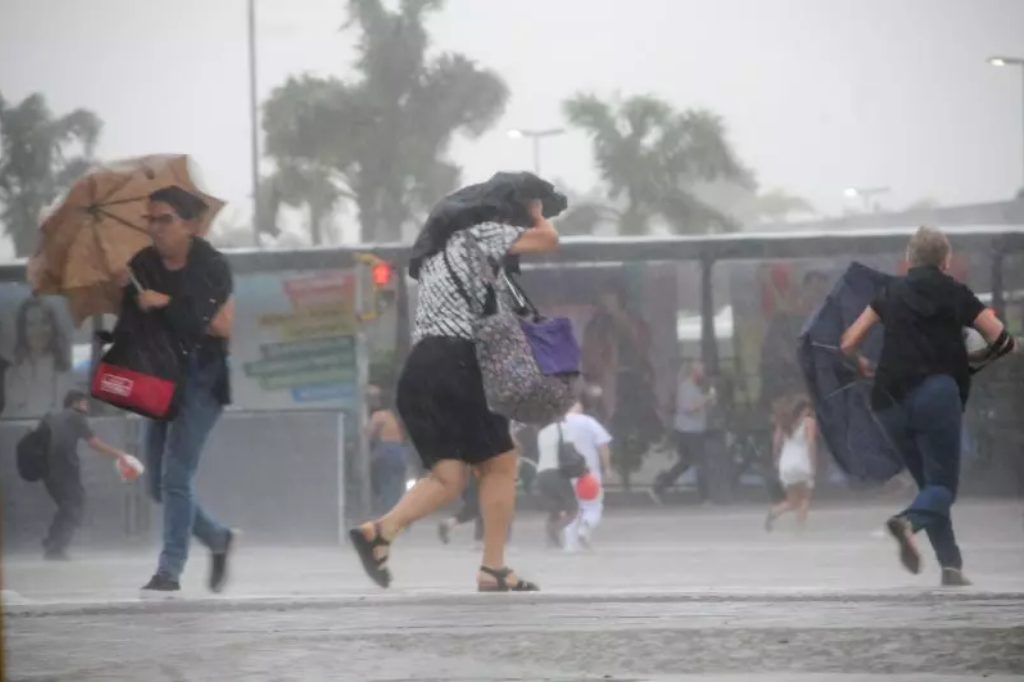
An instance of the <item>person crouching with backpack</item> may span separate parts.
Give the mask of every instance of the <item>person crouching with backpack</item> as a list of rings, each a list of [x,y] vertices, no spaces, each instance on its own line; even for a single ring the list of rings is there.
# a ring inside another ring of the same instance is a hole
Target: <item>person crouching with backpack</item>
[[[88,420],[89,398],[83,391],[71,390],[65,396],[62,410],[46,415],[38,428],[45,431],[48,441],[45,445],[46,468],[42,480],[48,493],[57,505],[57,510],[43,543],[44,557],[48,560],[68,560],[67,549],[81,521],[84,507],[84,489],[82,484],[78,451],[78,444],[83,441],[92,449],[101,454],[120,459],[135,459],[126,453],[104,442],[94,435]]]
[[[603,496],[599,494],[592,499],[578,499],[573,481],[589,474],[596,478],[599,485],[610,476],[611,468],[609,445],[612,439],[606,429],[594,418],[584,413],[582,404],[576,403],[561,421],[546,427],[538,433],[538,469],[536,485],[548,515],[546,530],[549,544],[573,551],[581,546],[589,549],[592,533],[600,522],[603,512]]]

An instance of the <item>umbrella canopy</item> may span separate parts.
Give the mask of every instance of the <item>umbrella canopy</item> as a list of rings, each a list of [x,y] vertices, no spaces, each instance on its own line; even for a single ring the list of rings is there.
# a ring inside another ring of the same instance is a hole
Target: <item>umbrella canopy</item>
[[[40,226],[41,236],[37,250],[29,260],[27,274],[34,293],[66,296],[70,312],[78,325],[93,314],[117,313],[121,291],[115,276],[137,252],[151,243],[145,216],[148,196],[158,188],[177,186],[201,198],[209,207],[201,221],[199,233],[204,236],[224,203],[199,189],[189,157],[185,155],[153,155],[103,164],[78,179]]]
[[[808,320],[799,337],[797,355],[815,409],[820,431],[840,468],[848,475],[863,482],[882,482],[899,473],[903,467],[902,459],[873,413],[870,400],[871,383],[859,375],[852,363],[839,350],[842,335],[893,277],[854,262],[839,280],[823,304]],[[882,344],[882,326],[875,325],[859,350],[874,364],[878,362]]]

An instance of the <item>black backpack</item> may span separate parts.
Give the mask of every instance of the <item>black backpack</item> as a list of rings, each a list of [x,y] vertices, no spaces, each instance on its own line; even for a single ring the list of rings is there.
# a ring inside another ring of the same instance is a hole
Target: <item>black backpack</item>
[[[559,437],[558,446],[558,468],[560,472],[564,477],[572,479],[581,477],[589,470],[585,458],[580,454],[572,443],[565,441],[562,430],[561,423],[557,423]]]
[[[28,482],[36,482],[48,476],[49,472],[48,460],[51,438],[51,431],[45,417],[35,428],[27,433],[16,444],[16,463],[18,472],[22,479]]]

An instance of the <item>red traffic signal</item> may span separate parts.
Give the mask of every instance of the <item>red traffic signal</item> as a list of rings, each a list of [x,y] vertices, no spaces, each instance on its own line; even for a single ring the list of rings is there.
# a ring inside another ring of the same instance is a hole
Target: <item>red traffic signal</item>
[[[390,264],[382,262],[378,262],[373,265],[371,270],[371,274],[374,285],[378,287],[384,287],[389,284],[392,276],[392,268]]]

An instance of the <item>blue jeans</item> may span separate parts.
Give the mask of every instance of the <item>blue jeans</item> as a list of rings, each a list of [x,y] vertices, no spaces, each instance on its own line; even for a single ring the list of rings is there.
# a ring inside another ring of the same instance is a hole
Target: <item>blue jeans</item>
[[[919,488],[919,493],[909,507],[899,515],[911,522],[914,532],[925,530],[941,567],[961,569],[962,558],[954,533],[950,515],[951,506],[956,499],[959,481],[962,421],[962,407],[958,387],[954,379],[947,375],[935,375],[930,377],[904,397],[901,402],[876,413],[901,455],[908,470]]]
[[[376,513],[383,515],[390,511],[398,502],[406,491],[407,455],[405,445],[395,442],[381,442],[376,446],[372,455],[371,472],[372,487],[375,494]]]
[[[196,499],[194,482],[203,448],[210,433],[222,412],[222,407],[212,393],[213,378],[193,366],[190,368],[177,417],[171,422],[149,421],[145,441],[149,492],[156,502],[163,502],[163,546],[158,565],[158,573],[172,579],[178,579],[183,571],[188,557],[190,536],[194,535],[211,550],[218,551],[226,547],[229,537],[229,530],[209,514]]]

